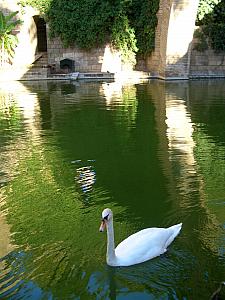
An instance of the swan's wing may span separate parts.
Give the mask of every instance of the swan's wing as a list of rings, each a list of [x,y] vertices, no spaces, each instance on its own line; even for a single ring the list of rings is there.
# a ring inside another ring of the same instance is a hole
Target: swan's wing
[[[162,228],[147,228],[136,233],[130,236],[118,245],[115,250],[116,257],[120,261],[121,265],[128,265],[140,263],[157,256],[165,252],[166,248],[165,246],[167,241],[169,237],[168,234],[169,234],[168,229]]]

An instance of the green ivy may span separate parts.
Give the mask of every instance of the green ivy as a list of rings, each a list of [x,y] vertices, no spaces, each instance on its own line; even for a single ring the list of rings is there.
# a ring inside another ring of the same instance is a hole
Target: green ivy
[[[155,29],[157,25],[157,14],[159,7],[159,0],[145,1],[147,0],[132,0],[132,10],[130,15],[131,23],[135,31],[137,40],[137,46],[139,50],[139,53],[146,54],[150,53],[154,49],[155,45]]]
[[[135,64],[136,53],[138,52],[146,54],[151,52],[154,48],[155,34],[155,30],[157,23],[157,18],[156,14],[158,10],[159,0],[69,0],[20,0],[20,4],[24,5],[30,5],[38,9],[44,16],[49,25],[51,38],[59,36],[63,42],[65,46],[72,46],[75,44],[81,48],[88,49],[101,46],[106,43],[110,43],[117,49],[121,51],[123,61],[131,64]]]
[[[138,49],[136,45],[136,40],[135,33],[134,29],[130,27],[129,21],[127,17],[127,16],[122,15],[124,16],[118,16],[115,20],[112,30],[111,38],[113,46],[121,51],[122,59],[125,62],[129,62],[133,66],[136,62],[135,54],[138,50]]]
[[[200,23],[204,18],[204,17],[213,12],[213,11],[215,7],[221,0],[199,0],[199,3],[197,17],[197,22]]]
[[[216,51],[225,51],[225,0],[200,0],[199,4],[196,24],[201,26],[202,35],[199,39],[199,43],[201,43],[205,40],[207,40],[212,48]]]

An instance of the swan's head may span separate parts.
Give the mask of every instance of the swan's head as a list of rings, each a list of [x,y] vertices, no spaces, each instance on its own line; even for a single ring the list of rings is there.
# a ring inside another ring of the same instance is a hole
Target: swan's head
[[[107,224],[112,218],[113,214],[111,210],[112,209],[107,208],[103,210],[102,215],[102,220],[99,230],[101,232],[103,232]]]

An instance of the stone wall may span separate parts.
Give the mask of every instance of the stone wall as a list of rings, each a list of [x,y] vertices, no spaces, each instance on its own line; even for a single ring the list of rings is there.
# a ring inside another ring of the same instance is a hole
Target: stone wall
[[[51,39],[48,39],[48,60],[49,64],[55,66],[56,72],[60,71],[60,61],[67,58],[68,59],[74,60],[75,68],[75,72],[110,72],[112,73],[119,72],[131,66],[127,65],[123,65],[121,61],[120,53],[112,48],[108,45],[104,47],[92,49],[88,51],[81,49],[77,47],[69,48],[65,48],[59,38],[55,38]]]
[[[191,53],[190,70],[189,77],[191,78],[206,77],[225,77],[225,52],[222,52],[216,53],[211,49],[201,52],[196,50],[192,50]]]

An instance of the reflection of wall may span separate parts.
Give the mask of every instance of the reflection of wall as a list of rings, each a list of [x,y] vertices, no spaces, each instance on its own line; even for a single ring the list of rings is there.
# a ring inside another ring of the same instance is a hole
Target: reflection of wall
[[[207,140],[205,132],[201,132],[199,128],[195,132],[196,125],[196,108],[194,111],[194,100],[198,101],[199,113],[204,119],[207,124],[210,124],[209,117],[210,112],[212,117],[212,107],[210,110],[210,103],[206,100],[211,99],[215,99],[215,87],[210,89],[211,85],[207,83],[197,82],[180,82],[182,83],[172,82],[166,83],[161,81],[157,81],[150,86],[148,91],[155,105],[155,115],[156,125],[159,135],[159,155],[163,169],[168,181],[168,191],[170,195],[171,205],[174,210],[174,218],[182,218],[187,223],[185,220],[189,219],[188,223],[193,225],[197,231],[198,240],[214,253],[218,253],[219,249],[221,234],[219,214],[209,206],[208,199],[210,193],[215,192],[211,199],[219,196],[218,190],[224,195],[218,180],[224,177],[217,174],[219,170],[215,168],[216,163],[212,157],[213,152],[210,152],[210,148],[217,152],[216,156],[218,161],[218,148],[213,144]],[[217,91],[220,96],[223,85],[221,81],[221,85],[216,84]],[[209,193],[209,186],[214,188]],[[221,174],[222,164],[219,161]],[[177,207],[179,207],[179,215],[177,215]],[[199,218],[199,212],[201,212],[201,218]],[[213,173],[214,167],[217,172]],[[211,175],[206,177],[207,172]],[[205,112],[202,111],[205,105]],[[217,191],[216,186],[220,186]],[[203,122],[202,119],[197,122]],[[203,106],[199,103],[204,103]],[[205,102],[202,102],[203,98]]]
[[[165,85],[164,97],[165,99],[164,106],[164,116],[162,116],[165,126],[161,127],[164,132],[160,134],[161,138],[166,137],[166,142],[161,143],[166,151],[168,151],[167,156],[168,162],[164,161],[162,162],[167,165],[163,168],[171,173],[169,175],[171,182],[170,190],[179,189],[181,194],[180,205],[185,205],[187,199],[190,195],[192,180],[192,176],[197,173],[194,152],[195,144],[193,138],[193,126],[190,114],[188,113],[187,102],[189,98],[189,83],[169,83]],[[199,189],[199,183],[196,179],[196,188]],[[176,172],[180,172],[180,176],[177,178]],[[162,119],[160,123],[162,123]]]
[[[0,257],[3,257],[7,255],[7,254],[13,250],[13,245],[11,244],[10,237],[10,226],[7,224],[5,216],[0,214],[0,229],[1,227],[0,234]]]

